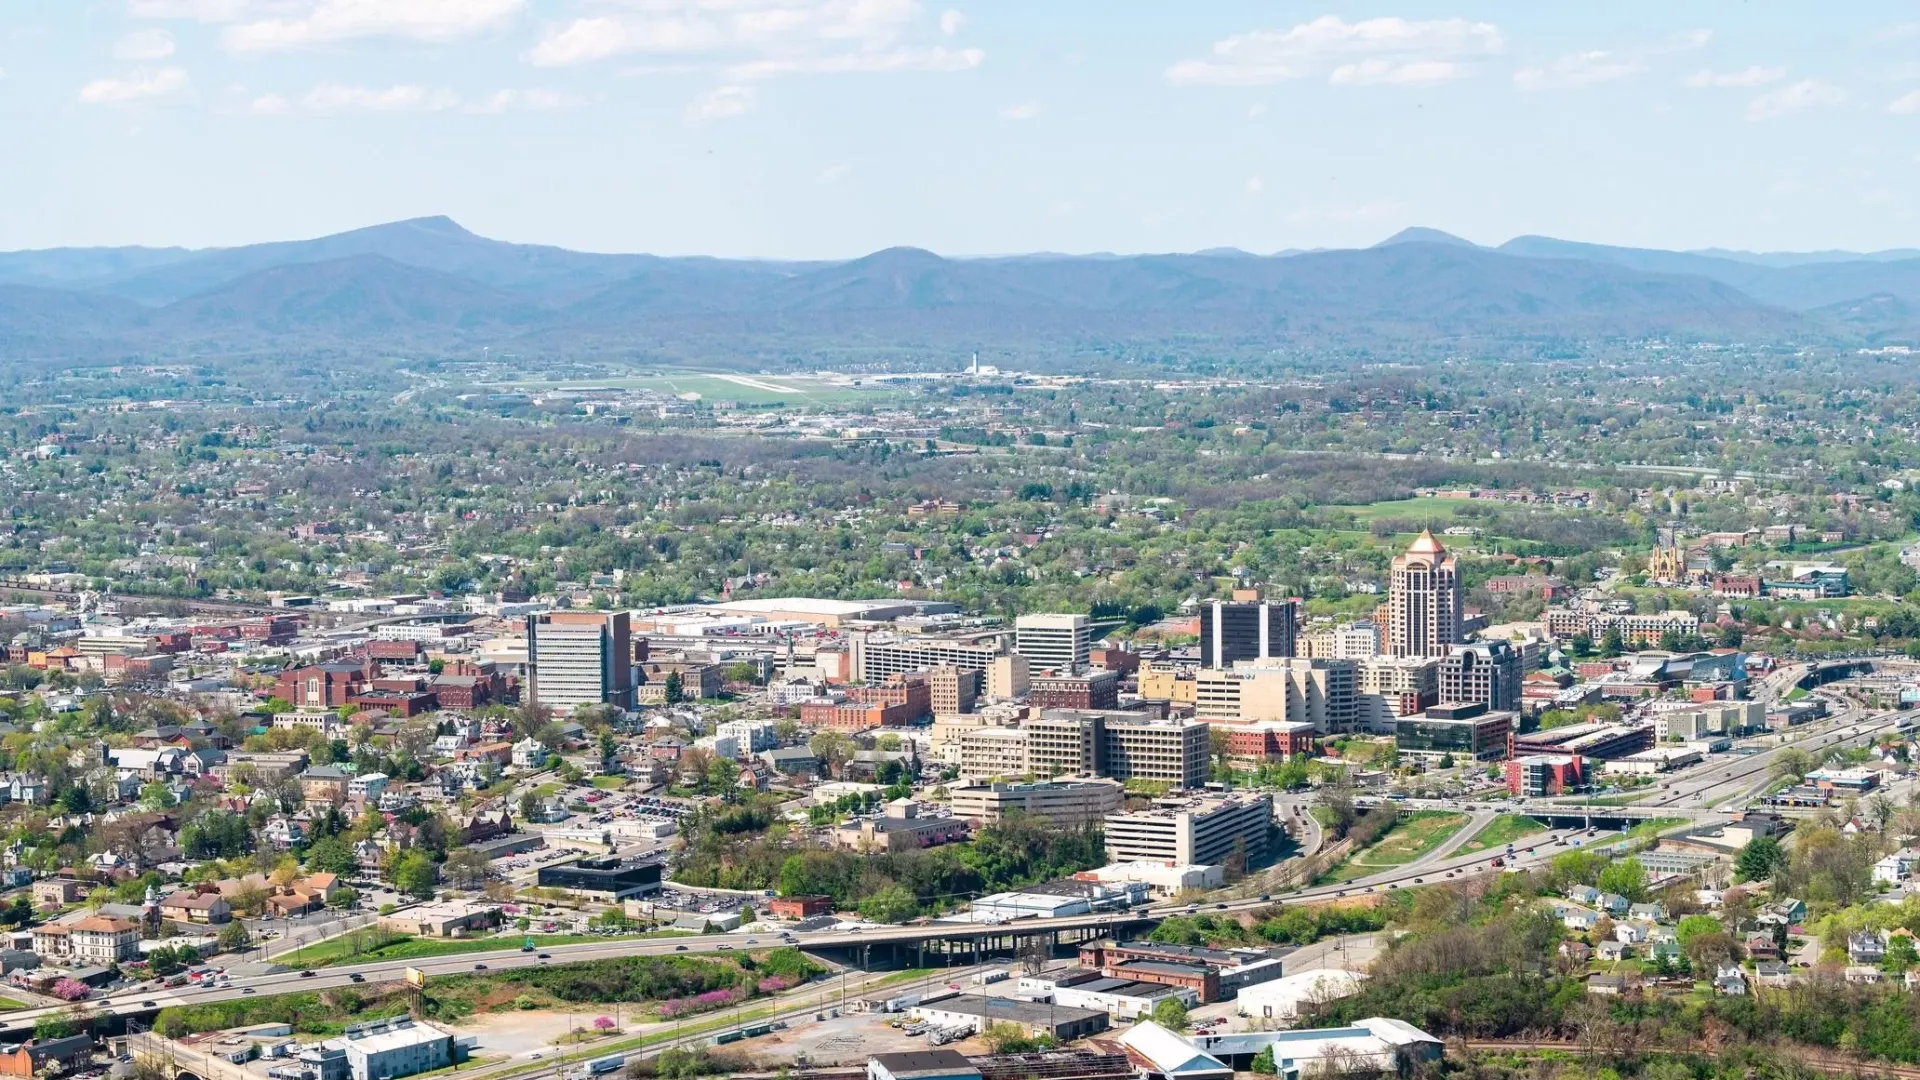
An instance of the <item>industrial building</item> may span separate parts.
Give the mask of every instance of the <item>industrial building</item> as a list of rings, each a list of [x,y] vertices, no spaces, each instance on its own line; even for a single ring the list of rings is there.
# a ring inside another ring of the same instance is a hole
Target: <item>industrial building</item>
[[[322,1043],[323,1049],[343,1051],[348,1073],[353,1080],[389,1080],[448,1067],[454,1063],[455,1046],[453,1035],[428,1023],[401,1017],[348,1026],[339,1038]]]
[[[924,999],[909,1010],[909,1016],[946,1028],[981,1031],[995,1024],[1014,1024],[1034,1036],[1048,1035],[1064,1042],[1086,1037],[1107,1030],[1110,1018],[1107,1012],[1055,1003],[1050,1004],[964,993],[948,993]]]

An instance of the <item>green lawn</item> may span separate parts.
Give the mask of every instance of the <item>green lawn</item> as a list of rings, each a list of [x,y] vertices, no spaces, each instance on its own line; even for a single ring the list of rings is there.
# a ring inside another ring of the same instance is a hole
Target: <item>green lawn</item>
[[[1531,817],[1514,814],[1503,814],[1496,817],[1457,850],[1461,853],[1469,853],[1501,848],[1522,838],[1546,830],[1545,824]]]
[[[604,775],[593,778],[590,782],[591,786],[602,789],[616,789],[625,785],[628,778],[622,775]]]
[[[1356,853],[1328,872],[1321,880],[1336,883],[1349,881],[1414,861],[1434,850],[1465,826],[1469,819],[1467,814],[1448,811],[1423,810],[1410,813],[1397,822],[1372,846]]]
[[[1474,504],[1477,500],[1454,498],[1428,497],[1390,501],[1361,505],[1336,505],[1323,508],[1332,511],[1342,511],[1354,514],[1357,519],[1369,522],[1382,517],[1393,517],[1451,515],[1455,508]]]
[[[434,939],[405,936],[381,946],[354,951],[357,944],[352,934],[328,940],[276,958],[276,962],[295,967],[316,968],[338,963],[357,963],[390,960],[413,960],[516,948],[522,945],[528,935],[512,933],[486,937],[459,939]],[[578,934],[533,934],[532,939],[537,948],[561,945],[615,941],[620,938],[606,935]],[[632,935],[636,937],[678,935],[656,933],[649,935]]]
[[[24,1009],[29,1007],[26,1003],[13,999],[4,997],[0,997],[0,1010],[9,1010]]]

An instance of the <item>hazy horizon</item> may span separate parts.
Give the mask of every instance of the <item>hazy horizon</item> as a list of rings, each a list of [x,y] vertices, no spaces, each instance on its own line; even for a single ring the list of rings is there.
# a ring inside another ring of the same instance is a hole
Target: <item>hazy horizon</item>
[[[20,167],[0,175],[0,250],[116,245],[234,247],[445,213],[482,236],[582,250],[791,259],[843,258],[899,245],[952,253],[1246,251],[1362,247],[1410,225],[1429,225],[1485,244],[1529,234],[1632,247],[1792,252],[1920,247],[1920,194],[1907,178],[1920,154],[1920,24],[1908,6],[1881,0],[1804,14],[1724,1],[1683,7],[1637,1],[1589,11],[1494,0],[1373,7],[1222,0],[1204,5],[1017,5],[979,0],[111,0],[88,5],[26,0],[0,30],[0,130]]]

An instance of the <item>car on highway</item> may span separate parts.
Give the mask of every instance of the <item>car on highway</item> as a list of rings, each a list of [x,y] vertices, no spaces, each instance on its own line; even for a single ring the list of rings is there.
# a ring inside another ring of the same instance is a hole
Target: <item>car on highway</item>
[[[315,976],[316,972],[311,969],[305,969],[300,972],[299,977],[304,978],[311,978]]]
[[[719,950],[731,950],[733,946],[726,943],[721,943],[715,947]]]
[[[356,983],[365,981],[365,976],[359,972],[353,972],[348,975],[349,980]]]
[[[145,1000],[140,1003],[144,1007],[156,1007],[156,1003],[151,1000]]]
[[[477,971],[483,971],[488,969],[488,965],[484,963],[475,963],[472,968]]]
[[[241,993],[247,995],[251,995],[256,993],[256,988],[249,986],[241,988]]]
[[[674,948],[675,951],[687,951],[687,946],[683,945],[676,945]]]
[[[537,958],[542,960],[551,959],[551,954],[543,952],[539,953]]]

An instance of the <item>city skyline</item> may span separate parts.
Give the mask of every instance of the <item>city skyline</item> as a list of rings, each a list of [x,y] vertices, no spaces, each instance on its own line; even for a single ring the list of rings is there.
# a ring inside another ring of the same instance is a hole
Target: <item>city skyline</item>
[[[446,213],[482,234],[590,250],[829,259],[905,244],[953,254],[1356,247],[1410,225],[1436,226],[1485,244],[1528,232],[1638,247],[1863,250],[1920,244],[1920,207],[1900,179],[1920,150],[1920,25],[1895,4],[1862,4],[1812,20],[1719,4],[1682,11],[1633,4],[1598,17],[1498,3],[1355,9],[1333,5],[1220,3],[1174,15],[1142,9],[1100,19],[988,3],[816,0],[629,5],[565,0],[118,0],[94,5],[28,4],[0,34],[0,131],[35,168],[0,177],[0,249],[79,245],[228,245],[322,234],[389,220]]]

